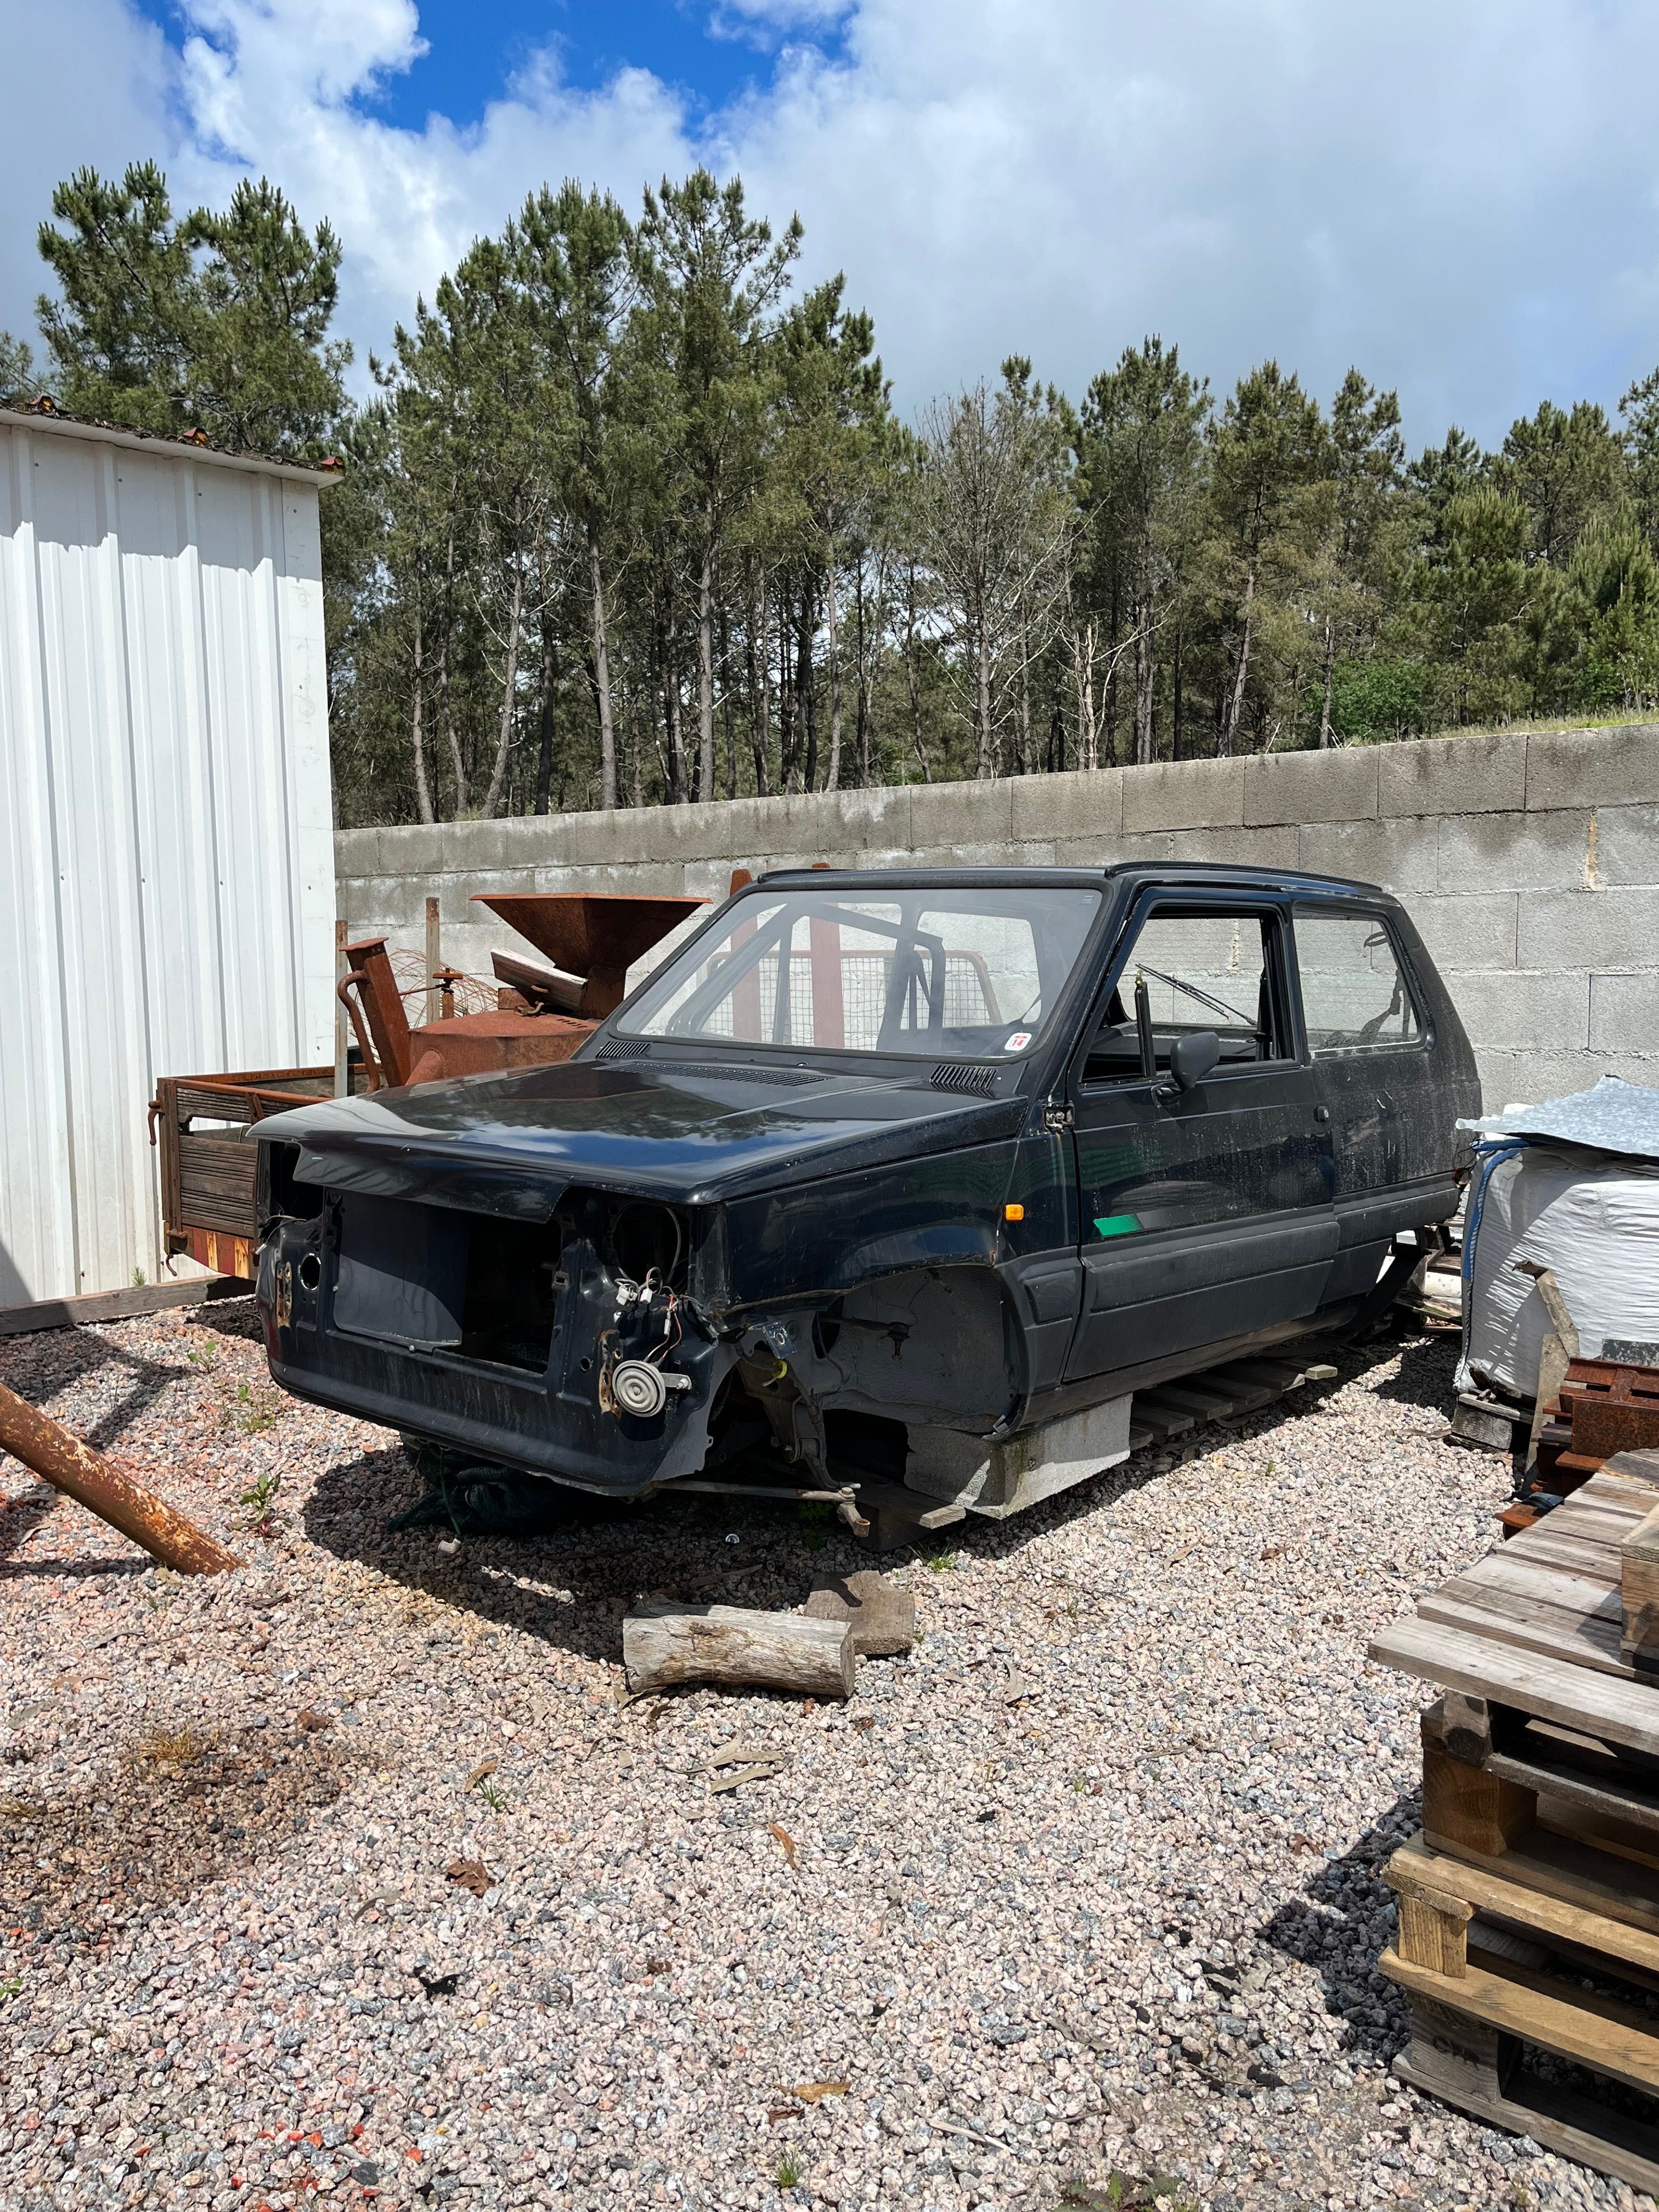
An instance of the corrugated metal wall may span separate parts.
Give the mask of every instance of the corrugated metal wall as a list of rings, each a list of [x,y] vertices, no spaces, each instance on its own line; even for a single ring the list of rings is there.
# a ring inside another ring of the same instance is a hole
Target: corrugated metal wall
[[[0,417],[0,1306],[124,1286],[158,1271],[161,1234],[155,1156],[147,1142],[144,1109],[158,1075],[322,1063],[332,1055],[334,896],[317,486],[159,446],[144,449]]]

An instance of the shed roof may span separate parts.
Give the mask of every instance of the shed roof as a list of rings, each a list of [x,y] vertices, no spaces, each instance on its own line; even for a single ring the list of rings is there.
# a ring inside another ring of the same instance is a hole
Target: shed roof
[[[154,448],[213,465],[281,477],[316,485],[319,489],[339,479],[343,465],[337,460],[310,465],[286,458],[216,447],[200,432],[175,435],[137,429],[70,413],[45,395],[31,403],[0,403],[0,428],[17,428],[144,449]]]

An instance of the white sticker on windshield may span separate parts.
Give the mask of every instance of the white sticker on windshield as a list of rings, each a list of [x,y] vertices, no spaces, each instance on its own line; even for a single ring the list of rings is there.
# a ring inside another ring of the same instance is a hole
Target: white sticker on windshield
[[[1017,1030],[1010,1035],[1006,1042],[1005,1050],[1012,1052],[1024,1051],[1031,1042],[1030,1034],[1022,1030]]]

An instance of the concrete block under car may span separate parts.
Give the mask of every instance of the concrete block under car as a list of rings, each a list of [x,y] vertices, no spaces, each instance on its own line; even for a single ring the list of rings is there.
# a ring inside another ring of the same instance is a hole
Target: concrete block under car
[[[996,1444],[943,1428],[912,1426],[906,1486],[959,1503],[983,1517],[1003,1518],[1109,1468],[1128,1457],[1132,1396],[1126,1394]]]

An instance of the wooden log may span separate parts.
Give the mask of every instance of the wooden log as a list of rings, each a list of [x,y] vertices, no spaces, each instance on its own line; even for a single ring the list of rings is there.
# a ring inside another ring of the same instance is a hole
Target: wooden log
[[[181,1573],[210,1573],[240,1568],[244,1563],[155,1494],[137,1483],[88,1445],[3,1385],[0,1385],[0,1449],[9,1453],[42,1478],[125,1534],[161,1565]]]
[[[690,1606],[671,1601],[647,1601],[623,1620],[623,1653],[629,1690],[636,1695],[688,1682],[706,1681],[737,1687],[773,1687],[805,1695],[845,1698],[853,1694],[856,1652],[852,1623],[717,1605]]]

